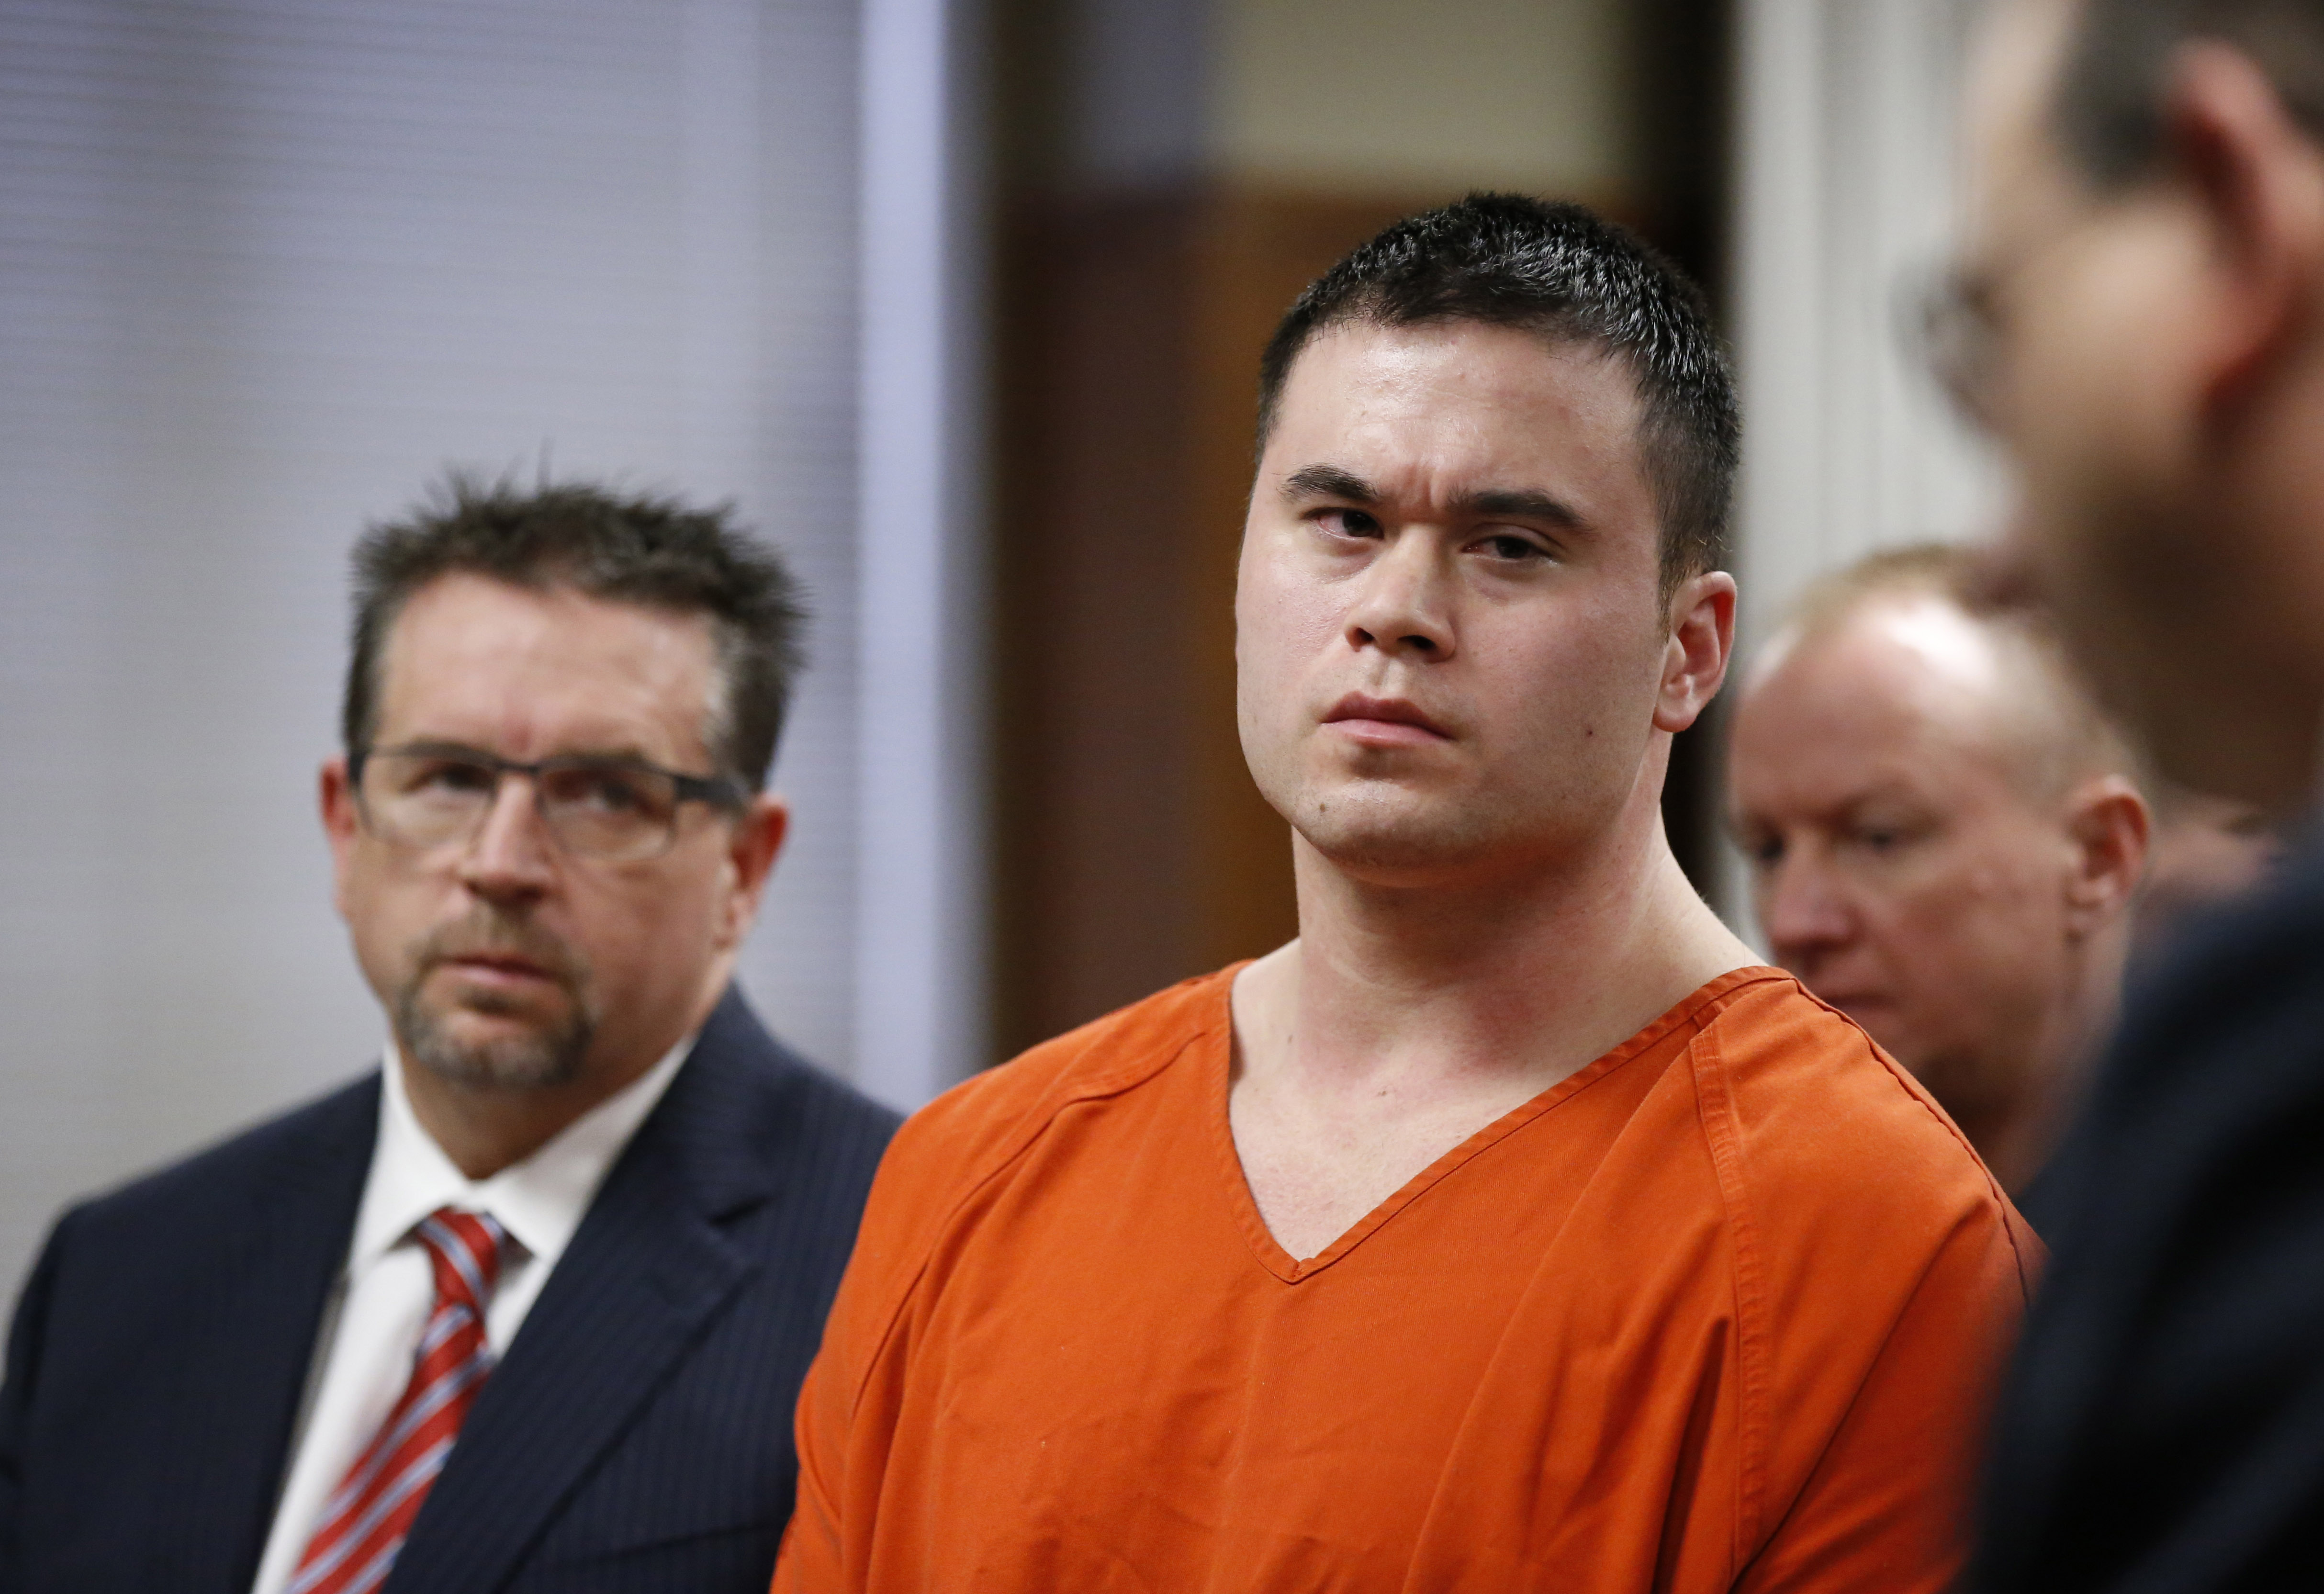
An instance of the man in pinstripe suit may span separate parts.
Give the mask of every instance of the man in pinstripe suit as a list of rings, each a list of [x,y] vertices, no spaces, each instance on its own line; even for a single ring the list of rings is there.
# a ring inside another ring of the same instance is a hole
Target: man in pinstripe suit
[[[715,513],[577,484],[521,492],[455,478],[424,507],[360,544],[343,752],[323,766],[319,790],[342,914],[390,1029],[382,1069],[342,1091],[64,1216],[20,1299],[0,1400],[0,1587],[15,1594],[239,1594],[763,1589],[794,1487],[790,1411],[894,1117],[796,1058],[761,1028],[731,977],[784,834],[786,810],[763,789],[798,652],[799,604],[780,561]]]

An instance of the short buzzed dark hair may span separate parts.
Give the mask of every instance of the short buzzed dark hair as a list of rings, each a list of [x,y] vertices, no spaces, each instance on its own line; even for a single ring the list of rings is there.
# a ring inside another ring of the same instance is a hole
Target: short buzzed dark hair
[[[623,493],[589,483],[544,484],[530,491],[454,471],[404,518],[371,526],[354,549],[353,635],[342,712],[342,733],[349,753],[367,750],[376,731],[382,652],[396,619],[413,594],[445,576],[472,574],[536,590],[562,586],[595,597],[711,619],[721,682],[705,737],[719,774],[762,789],[771,767],[793,683],[804,661],[805,608],[798,585],[777,552],[739,529],[731,505],[700,510],[670,496]]]
[[[1520,328],[1555,341],[1593,346],[1622,357],[1635,374],[1643,407],[1638,439],[1641,461],[1659,511],[1661,581],[1666,596],[1682,580],[1725,563],[1730,498],[1739,448],[1739,418],[1730,369],[1701,291],[1675,265],[1632,234],[1577,205],[1499,193],[1474,193],[1458,203],[1402,220],[1358,248],[1308,287],[1286,313],[1261,358],[1258,447],[1265,449],[1296,357],[1319,332],[1347,322],[1394,327],[1469,322]]]
[[[2054,106],[2060,143],[2087,180],[2104,192],[2155,176],[2164,154],[2163,103],[2173,51],[2185,41],[2209,38],[2238,49],[2267,76],[2290,115],[2313,136],[2324,137],[2324,5],[2318,0],[2082,0]]]

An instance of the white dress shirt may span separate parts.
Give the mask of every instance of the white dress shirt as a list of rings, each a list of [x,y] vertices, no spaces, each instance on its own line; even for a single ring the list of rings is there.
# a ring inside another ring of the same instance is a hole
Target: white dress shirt
[[[392,1038],[386,1049],[377,1139],[345,1269],[325,1317],[288,1472],[252,1594],[279,1594],[292,1575],[325,1503],[405,1390],[435,1295],[432,1265],[414,1230],[430,1213],[445,1205],[492,1215],[509,1234],[498,1285],[485,1311],[486,1341],[496,1356],[506,1350],[617,1157],[667,1089],[694,1043],[690,1035],[645,1074],[578,1119],[527,1158],[482,1181],[471,1181],[455,1166],[416,1119],[404,1084],[403,1062]]]

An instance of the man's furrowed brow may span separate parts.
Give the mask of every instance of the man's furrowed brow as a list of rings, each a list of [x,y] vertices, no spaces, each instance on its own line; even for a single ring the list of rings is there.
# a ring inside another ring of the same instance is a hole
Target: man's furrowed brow
[[[1462,494],[1455,502],[1455,509],[1469,518],[1491,518],[1546,523],[1567,528],[1580,528],[1585,524],[1584,517],[1572,505],[1539,489],[1493,489]]]
[[[1461,494],[1452,502],[1454,511],[1466,518],[1499,518],[1577,529],[1586,525],[1585,517],[1566,502],[1539,488],[1484,489]],[[1343,467],[1321,463],[1305,467],[1285,478],[1280,491],[1285,498],[1295,501],[1330,499],[1370,507],[1386,502],[1379,488]]]
[[[1330,465],[1312,465],[1294,473],[1285,480],[1280,490],[1286,498],[1295,500],[1330,498],[1366,505],[1381,502],[1381,494],[1373,485],[1346,469]]]

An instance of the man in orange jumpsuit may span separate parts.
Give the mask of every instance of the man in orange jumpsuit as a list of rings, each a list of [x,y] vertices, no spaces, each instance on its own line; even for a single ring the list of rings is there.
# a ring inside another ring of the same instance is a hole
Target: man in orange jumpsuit
[[[1717,568],[1737,435],[1730,381],[1696,293],[1632,238],[1577,208],[1484,195],[1394,226],[1314,284],[1287,315],[1262,366],[1262,443],[1237,593],[1240,734],[1257,783],[1292,827],[1302,935],[1270,955],[1173,988],[970,1082],[910,1121],[888,1156],[799,1414],[800,1498],[775,1580],[778,1590],[1173,1589],[1940,1590],[1959,1562],[1959,1500],[1993,1361],[2021,1313],[2034,1244],[1953,1125],[1863,1034],[1733,938],[1689,887],[1665,842],[1657,804],[1673,735],[1702,712],[1727,668],[1735,584]]]

